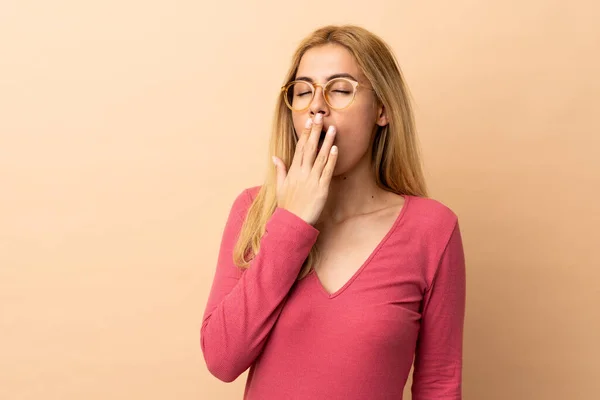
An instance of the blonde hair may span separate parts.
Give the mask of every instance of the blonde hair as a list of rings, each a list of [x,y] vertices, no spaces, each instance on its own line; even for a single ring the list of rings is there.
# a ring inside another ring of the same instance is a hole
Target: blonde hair
[[[383,189],[400,195],[427,196],[415,131],[413,111],[409,99],[409,93],[404,81],[401,70],[393,53],[387,44],[376,35],[361,27],[353,25],[345,25],[341,26],[329,25],[316,30],[302,41],[294,54],[284,84],[294,79],[301,59],[305,52],[311,48],[328,44],[335,44],[343,46],[352,54],[373,88],[378,101],[385,107],[388,120],[388,125],[379,128],[373,143],[372,166],[376,184]],[[281,95],[276,104],[270,141],[268,160],[269,169],[265,180],[249,209],[233,252],[234,263],[241,268],[249,268],[252,256],[258,254],[261,238],[265,231],[265,225],[277,207],[276,190],[276,171],[271,161],[271,155],[277,155],[289,169],[294,153],[297,140],[292,121],[291,112],[287,107]],[[299,272],[298,280],[309,274],[319,257],[318,245],[314,245]]]

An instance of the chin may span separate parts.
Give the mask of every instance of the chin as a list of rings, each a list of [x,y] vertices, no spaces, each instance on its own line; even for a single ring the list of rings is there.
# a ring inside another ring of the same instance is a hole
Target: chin
[[[348,168],[344,164],[340,163],[339,157],[338,160],[334,168],[333,175],[332,173],[332,178],[339,177],[347,173],[348,172]]]
[[[338,155],[338,159],[335,166],[332,176],[335,177],[352,174],[357,170],[364,168],[368,168],[369,160],[368,162],[367,152],[364,153],[362,157],[356,154],[345,154],[347,157],[340,156],[341,152]]]

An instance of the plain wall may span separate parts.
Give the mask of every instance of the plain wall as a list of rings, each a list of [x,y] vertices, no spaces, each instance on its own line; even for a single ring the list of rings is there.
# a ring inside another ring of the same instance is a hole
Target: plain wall
[[[267,147],[275,99],[296,44],[311,30],[328,23],[357,23],[380,35],[394,48],[412,93],[431,196],[449,205],[460,217],[467,260],[468,285],[464,364],[464,399],[593,400],[600,394],[600,258],[599,254],[600,194],[600,79],[600,7],[596,1],[412,1],[374,0],[352,4],[342,1],[289,3],[277,1],[227,2],[106,0],[102,2],[2,0],[0,12],[0,399],[241,399],[246,372],[230,385],[219,381],[207,372],[199,347],[199,327],[214,271],[223,226],[233,199],[244,188],[260,184],[268,164]]]

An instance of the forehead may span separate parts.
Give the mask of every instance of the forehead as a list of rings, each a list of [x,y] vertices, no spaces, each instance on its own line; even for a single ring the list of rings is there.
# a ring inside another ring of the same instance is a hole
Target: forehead
[[[331,75],[342,73],[347,73],[362,81],[363,75],[353,55],[345,48],[339,45],[329,44],[323,46],[315,47],[310,49],[305,52],[300,61],[296,75],[298,77],[308,77],[318,82],[323,82]]]

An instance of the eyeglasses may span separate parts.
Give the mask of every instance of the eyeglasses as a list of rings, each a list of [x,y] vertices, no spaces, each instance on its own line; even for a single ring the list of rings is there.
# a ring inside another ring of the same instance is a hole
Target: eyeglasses
[[[355,99],[357,90],[359,86],[366,89],[374,90],[365,86],[361,86],[359,82],[346,78],[341,77],[332,79],[324,84],[314,83],[306,81],[293,81],[289,83],[281,88],[286,105],[293,111],[303,111],[309,108],[314,98],[317,87],[321,87],[324,98],[326,102],[332,109],[339,110],[345,109],[351,105]]]

